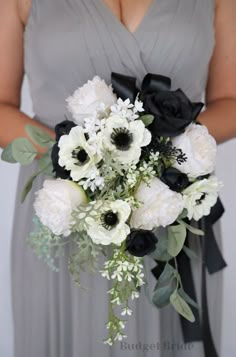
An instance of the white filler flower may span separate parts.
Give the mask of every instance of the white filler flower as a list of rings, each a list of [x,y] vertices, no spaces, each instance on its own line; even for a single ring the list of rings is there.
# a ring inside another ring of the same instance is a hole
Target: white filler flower
[[[87,178],[94,174],[94,170],[96,170],[96,164],[102,159],[96,152],[94,145],[90,145],[89,141],[86,140],[82,127],[77,126],[71,129],[69,135],[63,135],[60,139],[58,144],[59,148],[59,165],[66,168],[69,171],[71,176],[74,181],[78,181],[83,178]]]
[[[40,220],[42,224],[49,228],[55,235],[61,235],[65,237],[69,236],[71,232],[70,227],[72,220],[71,214],[73,210],[81,204],[87,202],[87,198],[82,188],[71,181],[58,179],[56,180],[45,180],[42,189],[36,192],[36,198],[34,203],[34,207],[36,214]]]
[[[187,157],[187,161],[178,165],[177,161],[174,166],[176,168],[190,177],[194,178],[208,174],[212,173],[214,171],[216,162],[216,155],[217,147],[215,139],[210,135],[206,127],[202,125],[191,124],[184,133],[171,140],[174,146],[180,149],[185,153]]]
[[[76,124],[81,125],[84,123],[84,119],[98,114],[101,109],[105,110],[116,102],[117,99],[115,94],[113,92],[111,85],[109,87],[99,76],[95,76],[92,80],[90,80],[83,86],[75,91],[73,95],[67,99],[67,108],[71,113],[73,117]]]
[[[177,218],[183,209],[183,202],[182,195],[173,191],[169,189],[170,188],[157,178],[153,178],[149,185],[143,182],[141,184],[137,192],[136,197],[141,203],[140,207],[134,211],[131,217],[131,227],[135,228],[139,228],[151,230],[156,227],[160,226],[164,227],[173,223]]]
[[[105,127],[101,133],[103,145],[110,151],[114,152],[114,158],[125,164],[138,162],[141,154],[141,147],[147,146],[151,140],[151,135],[150,131],[146,129],[144,123],[140,120],[136,120],[130,122],[126,119],[116,115],[111,115],[106,121]]]
[[[130,216],[131,210],[130,206],[124,201],[120,200],[116,200],[116,201],[108,203],[102,206],[101,211],[98,216],[93,218],[89,217],[86,219],[87,227],[87,232],[88,234],[95,244],[99,244],[106,245],[114,244],[118,246],[125,240],[130,232],[130,229],[126,222]]]
[[[193,219],[197,221],[203,217],[209,215],[212,207],[217,203],[218,193],[222,187],[222,183],[218,180],[216,176],[211,176],[207,179],[204,179],[196,182],[191,185],[182,192],[183,196],[184,206],[187,210],[189,219]]]

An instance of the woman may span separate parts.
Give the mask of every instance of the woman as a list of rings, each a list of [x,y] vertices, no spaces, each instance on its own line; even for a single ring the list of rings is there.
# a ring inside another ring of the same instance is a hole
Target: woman
[[[20,111],[20,91],[24,72],[28,75],[35,114],[34,125],[45,128],[53,137],[53,126],[64,119],[66,97],[96,74],[109,82],[111,70],[117,72],[137,77],[139,84],[147,72],[163,74],[172,78],[173,89],[181,87],[192,100],[199,101],[206,88],[206,110],[200,116],[199,120],[206,125],[219,144],[236,136],[236,74],[235,70],[236,62],[235,22],[236,4],[234,0],[31,0],[0,0],[0,143],[3,147],[16,137],[25,136],[24,126],[33,121]],[[127,331],[128,337],[127,342],[110,348],[100,343],[106,332],[103,327],[107,318],[108,302],[106,281],[98,275],[86,277],[86,286],[91,290],[87,293],[76,288],[70,278],[63,258],[60,262],[60,273],[53,273],[37,259],[24,242],[32,227],[32,204],[34,197],[33,192],[22,207],[19,202],[20,188],[35,167],[21,169],[20,174],[13,237],[12,261],[13,285],[13,303],[15,330],[15,357],[56,357],[121,356],[148,356],[169,357],[204,357],[202,341],[184,345],[178,315],[169,307],[159,312],[148,303],[144,292],[134,308],[135,313],[128,325]],[[221,306],[221,272],[207,278],[210,317],[216,348],[220,351],[220,329],[219,325]],[[200,264],[192,263],[198,296],[200,292]],[[43,182],[39,180],[35,186],[36,191]]]

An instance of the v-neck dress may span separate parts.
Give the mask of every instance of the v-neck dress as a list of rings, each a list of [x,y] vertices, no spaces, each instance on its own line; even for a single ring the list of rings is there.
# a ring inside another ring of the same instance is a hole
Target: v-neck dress
[[[24,36],[25,71],[29,81],[35,119],[52,128],[66,116],[71,117],[66,108],[65,100],[78,87],[98,75],[110,84],[110,75],[112,71],[136,77],[139,84],[146,73],[158,73],[172,78],[172,89],[182,88],[193,101],[200,101],[203,97],[208,75],[208,69],[214,46],[214,0],[153,0],[143,19],[135,32],[131,33],[116,18],[102,0],[32,0],[31,12]],[[42,179],[38,180],[24,204],[20,205],[20,192],[27,179],[35,168],[35,162],[31,167],[21,168],[16,203],[12,247],[12,282],[15,335],[15,357],[185,357],[204,357],[202,342],[184,345],[179,316],[170,306],[159,311],[149,303],[144,291],[141,292],[141,297],[131,304],[134,314],[130,318],[125,331],[128,337],[123,344],[119,342],[112,347],[103,344],[102,340],[106,337],[107,331],[104,325],[108,318],[108,294],[109,284],[99,273],[92,275],[84,273],[83,282],[87,290],[78,289],[70,278],[66,263],[66,256],[59,260],[60,272],[53,272],[40,260],[34,254],[25,241],[32,228],[34,192],[42,186]],[[221,332],[222,273],[207,276],[208,297],[213,338],[219,352]],[[201,260],[191,262],[198,295],[200,295],[201,277]],[[153,266],[152,260],[147,260],[147,270]],[[220,232],[216,229],[217,239],[220,245]],[[194,243],[199,251],[199,244],[197,237]],[[149,277],[151,284],[155,281],[150,272]]]

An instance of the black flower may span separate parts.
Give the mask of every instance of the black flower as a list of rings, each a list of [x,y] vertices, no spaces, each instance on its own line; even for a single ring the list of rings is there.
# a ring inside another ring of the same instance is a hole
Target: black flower
[[[154,121],[148,128],[151,132],[154,139],[158,136],[169,137],[173,137],[178,135],[184,132],[185,128],[191,123],[195,121],[201,110],[203,106],[203,103],[192,103],[182,91],[183,90],[179,89],[175,91],[158,91],[158,92],[145,95],[143,99],[144,101],[144,108],[147,113],[154,115]]]
[[[67,120],[65,120],[55,126],[56,140],[58,142],[61,136],[64,135],[68,135],[71,129],[76,126],[74,122]]]
[[[53,171],[55,174],[56,178],[69,179],[70,177],[70,171],[68,171],[64,168],[60,166],[58,162],[59,158],[59,148],[57,143],[53,146],[52,150],[51,157],[53,167]]]
[[[172,167],[165,169],[161,177],[160,176],[161,181],[168,185],[170,189],[177,192],[181,192],[189,185],[189,181],[187,175],[182,173],[178,170]]]
[[[158,240],[157,238],[152,231],[146,230],[133,230],[129,235],[127,238],[126,243],[126,249],[130,254],[138,257],[142,257],[148,254],[149,254],[155,250]]]

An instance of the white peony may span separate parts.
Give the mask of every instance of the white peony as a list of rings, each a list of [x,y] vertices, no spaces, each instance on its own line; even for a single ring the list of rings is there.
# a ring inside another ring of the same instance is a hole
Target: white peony
[[[93,218],[89,217],[86,219],[87,227],[87,232],[90,237],[95,244],[99,244],[106,245],[114,244],[120,246],[122,242],[126,239],[130,232],[130,227],[126,223],[131,213],[131,209],[129,205],[125,201],[117,200],[103,205],[101,211],[98,216]]]
[[[104,111],[116,102],[116,96],[113,92],[111,85],[109,87],[99,76],[95,76],[92,80],[90,80],[83,86],[75,91],[73,95],[67,98],[67,108],[71,113],[74,119],[75,123],[79,125],[83,125],[85,118],[93,117],[97,115],[101,109]]]
[[[211,176],[207,179],[204,179],[196,182],[191,185],[182,192],[183,196],[184,206],[187,210],[189,219],[193,219],[197,221],[203,217],[209,215],[212,207],[217,203],[218,193],[222,187],[222,183],[218,180],[216,176]]]
[[[101,132],[102,142],[106,149],[111,150],[114,154],[114,158],[124,164],[134,163],[138,163],[141,153],[141,147],[147,146],[151,141],[151,134],[149,130],[145,128],[144,123],[140,120],[135,120],[130,122],[126,119],[116,115],[112,115],[106,120],[105,127]]]
[[[140,200],[141,206],[134,211],[131,217],[131,227],[138,229],[139,228],[150,230],[156,227],[160,226],[165,227],[168,225],[172,224],[183,210],[183,202],[182,195],[173,191],[169,189],[170,188],[157,178],[153,178],[149,185],[143,182],[140,185],[136,195],[136,199]]]
[[[82,203],[88,202],[86,196],[82,188],[71,181],[58,179],[56,180],[45,180],[42,189],[36,192],[36,198],[34,203],[34,207],[36,214],[40,220],[42,224],[49,228],[55,235],[61,235],[65,237],[69,236],[71,232],[70,227],[72,220],[71,214],[74,209]]]
[[[187,157],[187,161],[181,164],[175,163],[174,167],[180,171],[186,174],[190,177],[194,178],[208,174],[212,173],[214,171],[216,162],[216,155],[217,147],[215,139],[211,136],[205,126],[195,124],[191,124],[184,133],[172,139],[172,142],[174,146],[180,149],[185,153]]]
[[[59,148],[59,160],[58,162],[61,167],[65,167],[70,173],[71,176],[74,181],[78,181],[84,178],[88,178],[96,172],[97,172],[96,165],[101,159],[101,157],[96,151],[95,146],[89,143],[86,139],[82,127],[78,126],[72,128],[69,134],[61,136],[58,144]]]

